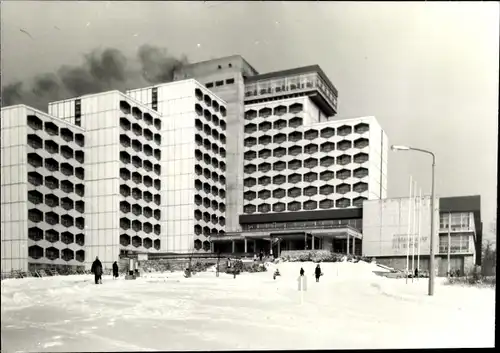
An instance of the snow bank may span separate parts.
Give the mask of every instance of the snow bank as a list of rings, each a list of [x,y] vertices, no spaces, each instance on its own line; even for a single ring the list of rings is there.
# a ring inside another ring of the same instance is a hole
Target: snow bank
[[[7,352],[22,351],[54,351],[66,352],[83,350],[90,351],[166,350],[305,349],[442,348],[485,347],[494,345],[495,291],[491,289],[467,288],[444,285],[437,280],[435,297],[427,296],[427,279],[408,281],[379,277],[373,272],[382,270],[376,264],[343,262],[320,264],[323,274],[318,284],[313,280],[316,264],[311,262],[287,262],[283,263],[266,263],[269,272],[239,274],[236,278],[223,272],[216,278],[213,266],[210,271],[197,273],[187,280],[181,271],[164,273],[150,273],[131,281],[104,276],[102,285],[95,285],[90,275],[11,280],[1,281],[1,324],[3,349]],[[297,289],[297,280],[301,266],[308,277],[308,290],[301,295]],[[273,281],[272,274],[277,267],[282,275]],[[434,318],[429,324],[428,317]]]

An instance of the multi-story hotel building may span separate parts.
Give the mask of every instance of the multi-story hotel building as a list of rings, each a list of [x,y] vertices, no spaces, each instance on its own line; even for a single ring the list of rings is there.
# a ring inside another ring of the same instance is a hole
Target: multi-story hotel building
[[[110,267],[113,262],[117,260],[121,249],[155,252],[161,249],[161,164],[161,138],[160,131],[162,123],[159,114],[118,91],[112,91],[103,93],[79,97],[49,104],[49,114],[82,127],[86,135],[86,211],[87,233],[89,234],[86,245],[88,262],[98,256],[105,266]]]
[[[232,252],[251,252],[271,248],[269,240],[273,239],[275,253],[283,249],[302,249],[306,247],[345,249],[351,238],[349,250],[360,251],[361,233],[361,208],[364,200],[385,197],[387,186],[387,137],[374,117],[341,120],[333,118],[337,111],[337,100],[338,92],[318,65],[258,75],[255,70],[244,70],[246,61],[239,57],[231,57],[197,64],[178,73],[177,78],[194,77],[211,89],[231,93],[234,80],[222,80],[228,73],[224,71],[227,60],[242,63],[231,67],[241,71],[237,77],[242,76],[245,84],[242,99],[244,112],[236,111],[228,120],[228,125],[233,120],[243,134],[237,142],[240,149],[233,165],[236,172],[234,194],[242,201],[227,212],[234,217],[234,225],[239,225],[227,229],[228,235],[214,239],[217,250]]]
[[[2,271],[18,270],[25,271],[37,265],[63,265],[74,266],[83,265],[88,241],[85,225],[86,198],[85,173],[86,155],[84,129],[24,105],[2,108],[1,121],[1,262]]]
[[[139,96],[147,91],[159,97],[159,108],[162,114],[124,93],[114,91],[74,98],[49,104],[49,115],[24,106],[2,108],[2,271],[27,270],[28,264],[58,266],[89,266],[97,255],[108,269],[123,251],[158,253],[167,251],[181,253],[211,250],[210,237],[223,235],[225,230],[226,108],[225,102],[193,79],[131,93]]]
[[[162,117],[163,122],[161,133],[163,142],[162,149],[162,194],[163,230],[164,244],[162,251],[181,253],[211,250],[210,238],[225,235],[226,215],[227,151],[226,147],[227,135],[227,110],[225,102],[193,79],[189,79],[126,92],[132,97],[155,109]]]
[[[194,79],[201,83],[212,92],[226,102],[227,114],[225,119],[227,124],[226,133],[227,138],[226,145],[227,154],[226,159],[227,164],[226,179],[227,202],[226,215],[226,231],[240,231],[239,216],[243,210],[243,180],[242,176],[244,145],[243,147],[244,133],[245,86],[248,78],[259,74],[245,59],[238,55],[226,57],[191,64],[183,67],[174,72],[174,80]]]

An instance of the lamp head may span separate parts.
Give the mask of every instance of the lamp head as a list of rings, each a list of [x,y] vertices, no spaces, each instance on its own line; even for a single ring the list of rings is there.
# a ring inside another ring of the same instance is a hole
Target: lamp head
[[[410,147],[406,146],[398,145],[392,145],[391,148],[391,150],[395,151],[402,150],[410,150]]]

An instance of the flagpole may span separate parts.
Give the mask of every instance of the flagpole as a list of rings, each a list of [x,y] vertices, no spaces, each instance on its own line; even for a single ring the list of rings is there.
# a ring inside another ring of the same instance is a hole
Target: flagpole
[[[412,263],[411,267],[412,273],[412,282],[413,282],[415,270],[415,242],[416,224],[416,220],[417,212],[416,214],[417,200],[417,196],[416,192],[417,188],[417,184],[415,180],[414,184],[414,188],[413,197],[412,202],[413,200],[413,216],[412,237]]]
[[[407,238],[407,245],[406,266],[406,284],[408,280],[409,262],[409,254],[410,256],[409,249],[410,232],[411,228],[411,204],[412,190],[413,182],[411,174],[410,176],[410,184],[409,188],[410,188],[409,196],[408,217]]]
[[[420,187],[419,191],[419,195],[418,222],[418,230],[417,232],[418,236],[417,255],[417,267],[419,274],[420,272],[420,266],[419,268],[420,260],[420,256],[421,230],[421,222],[422,206],[423,202],[422,197],[422,192]]]

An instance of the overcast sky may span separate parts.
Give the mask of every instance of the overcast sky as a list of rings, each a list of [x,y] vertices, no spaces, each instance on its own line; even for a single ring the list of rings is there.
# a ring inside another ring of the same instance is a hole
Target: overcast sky
[[[2,83],[29,79],[40,73],[54,71],[64,64],[77,65],[82,61],[82,55],[97,47],[114,47],[133,57],[140,45],[145,43],[167,48],[174,55],[186,54],[190,63],[240,53],[261,73],[319,63],[339,91],[339,118],[375,115],[388,134],[390,143],[409,145],[434,151],[437,156],[436,190],[439,196],[481,195],[483,224],[487,234],[496,213],[498,113],[499,7],[497,2],[445,2],[439,3],[417,2],[368,3],[356,2],[150,2],[53,2],[3,1],[1,7]],[[389,198],[408,195],[408,176],[412,174],[425,193],[430,193],[430,157],[409,152],[389,153]],[[32,38],[19,30],[27,30]]]

